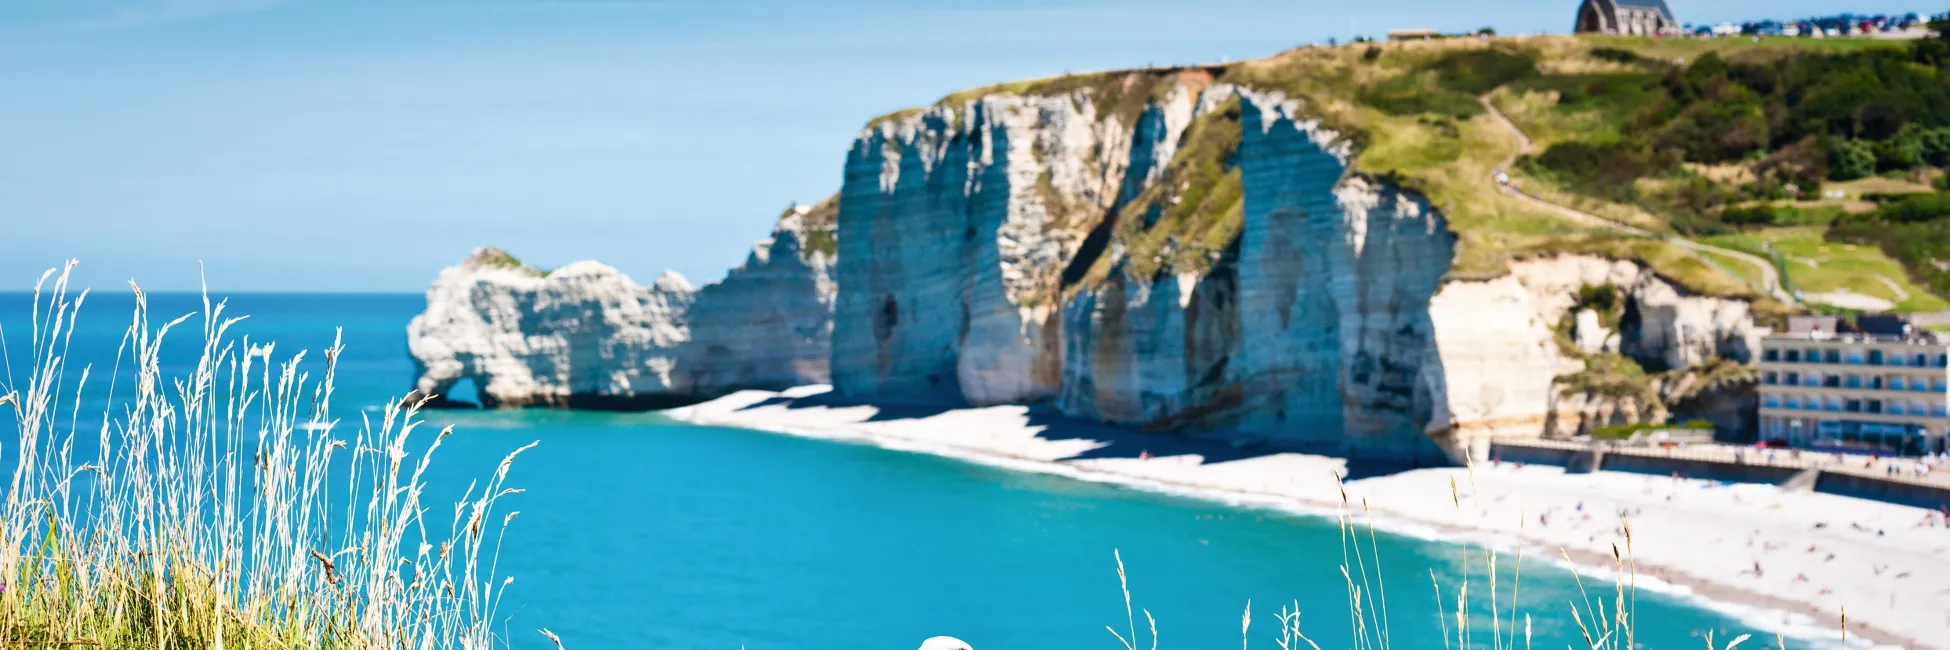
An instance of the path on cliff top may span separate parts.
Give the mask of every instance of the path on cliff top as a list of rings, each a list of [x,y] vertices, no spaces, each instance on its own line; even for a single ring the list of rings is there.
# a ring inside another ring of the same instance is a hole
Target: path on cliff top
[[[1895,294],[1895,302],[1900,303],[1910,301],[1911,295],[1898,283],[1886,276],[1878,274],[1874,277],[1881,282]]]
[[[1492,177],[1489,181],[1503,192],[1521,200],[1553,211],[1574,221],[1634,235],[1665,240],[1673,244],[1697,253],[1710,252],[1741,260],[1751,265],[1761,273],[1762,290],[1787,304],[1794,304],[1798,302],[1792,295],[1781,289],[1777,269],[1770,261],[1745,252],[1704,244],[1673,235],[1646,230],[1545,200],[1524,192],[1513,185]],[[1530,152],[1533,144],[1526,134],[1486,97],[1479,97],[1479,101],[1493,118],[1519,140],[1519,151],[1498,167],[1507,175],[1519,157]],[[1720,266],[1715,260],[1701,256],[1709,264]]]

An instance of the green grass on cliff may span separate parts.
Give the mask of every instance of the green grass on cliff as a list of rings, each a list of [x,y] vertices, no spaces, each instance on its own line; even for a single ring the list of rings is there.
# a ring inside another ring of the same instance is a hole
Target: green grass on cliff
[[[1210,267],[1239,235],[1243,225],[1243,187],[1241,173],[1234,162],[1241,135],[1241,103],[1236,97],[1195,119],[1185,132],[1180,149],[1159,177],[1120,210],[1112,226],[1112,248],[1123,251],[1124,272],[1135,278],[1150,278],[1162,272],[1200,272]],[[1118,260],[1108,255],[1100,256],[1082,278],[1081,286],[1095,286],[1103,280]]]
[[[1674,119],[1661,110],[1675,102],[1670,75],[1699,75],[1680,61],[1715,68],[1720,60],[1793,63],[1817,55],[1886,57],[1903,44],[1847,39],[1653,39],[1547,36],[1516,38],[1471,38],[1299,48],[1262,59],[1221,65],[1077,74],[992,85],[949,95],[937,105],[955,107],[987,94],[1066,95],[1094,103],[1098,116],[1133,125],[1147,105],[1181,84],[1197,88],[1214,81],[1281,92],[1302,102],[1301,112],[1348,138],[1355,147],[1354,169],[1420,193],[1442,212],[1458,242],[1451,279],[1478,279],[1503,275],[1512,261],[1561,253],[1586,253],[1640,261],[1693,292],[1760,300],[1758,271],[1727,255],[1690,251],[1665,239],[1708,235],[1697,227],[1758,164],[1679,164],[1669,152],[1640,149],[1644,119]],[[1124,253],[1128,273],[1202,268],[1240,232],[1239,175],[1229,166],[1238,128],[1209,115],[1187,132],[1183,146],[1161,180],[1093,233],[1099,246]],[[1500,193],[1491,180],[1496,170],[1507,169],[1533,195],[1656,234],[1635,236],[1570,220],[1556,211]],[[1717,124],[1746,125],[1753,115],[1742,108],[1724,115],[1682,114],[1685,124],[1713,135]],[[1091,257],[1065,274],[1066,284],[1102,279],[1114,260]],[[1509,116],[1532,140],[1530,149],[1485,107],[1485,100]],[[1673,147],[1696,147],[1700,138],[1672,129]],[[1809,159],[1807,152],[1789,151],[1785,166]],[[1091,231],[1090,215],[1064,226]],[[1658,201],[1626,200],[1638,196],[1667,197]],[[911,109],[875,120],[914,114]]]
[[[1769,257],[1777,250],[1782,254],[1784,270],[1796,287],[1805,292],[1847,292],[1890,301],[1898,311],[1912,312],[1950,310],[1950,304],[1909,279],[1902,265],[1874,246],[1827,240],[1822,228],[1802,226],[1760,229],[1705,237],[1708,243]]]
[[[527,264],[506,251],[495,247],[490,246],[481,248],[471,255],[464,263],[478,268],[501,269],[513,270],[539,277],[546,277],[550,272]]]
[[[829,256],[837,256],[837,219],[839,207],[839,195],[835,194],[811,206],[801,217],[801,226],[804,231],[803,254],[808,255],[819,253]],[[797,205],[781,214],[781,220],[793,215],[797,209]]]
[[[1540,37],[1523,39],[1463,39],[1300,49],[1230,67],[1219,81],[1278,90],[1299,99],[1330,128],[1353,136],[1357,144],[1356,170],[1393,180],[1424,195],[1443,213],[1459,242],[1452,278],[1484,278],[1502,275],[1513,260],[1558,253],[1587,253],[1645,262],[1682,285],[1705,294],[1754,297],[1749,284],[1724,272],[1690,252],[1655,238],[1633,237],[1572,222],[1555,213],[1498,192],[1491,180],[1495,171],[1520,154],[1518,140],[1480,106],[1475,97],[1515,84],[1525,83],[1560,65],[1559,61],[1591,49],[1578,38]]]
[[[1899,257],[1871,247],[1848,246],[1829,226],[1851,216],[1875,213],[1880,202],[1931,190],[1929,183],[1943,174],[1934,166],[1950,163],[1950,116],[1941,107],[1950,103],[1950,46],[1935,40],[1896,42],[1862,39],[1646,39],[1592,37],[1575,40],[1582,48],[1548,48],[1541,74],[1497,89],[1491,101],[1534,139],[1531,154],[1512,170],[1518,184],[1532,194],[1621,222],[1769,257],[1769,241],[1803,249],[1782,268],[1799,289],[1812,292],[1848,291],[1892,301],[1901,310],[1938,310],[1948,304],[1926,279],[1935,270],[1926,256]],[[1729,266],[1737,274],[1752,270]]]
[[[1224,66],[1196,66],[1192,67],[1169,67],[1067,74],[1040,79],[1005,82],[953,93],[936,102],[935,106],[961,110],[968,102],[990,95],[1055,96],[1060,95],[1087,96],[1093,104],[1099,119],[1115,117],[1126,126],[1133,126],[1149,104],[1163,99],[1181,83],[1195,88],[1200,87],[1225,70]],[[868,121],[869,129],[890,120],[907,118],[925,112],[928,108],[908,108],[882,115]]]

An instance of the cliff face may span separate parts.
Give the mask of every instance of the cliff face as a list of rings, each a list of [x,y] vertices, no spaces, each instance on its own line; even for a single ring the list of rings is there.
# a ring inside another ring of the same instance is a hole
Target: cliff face
[[[1156,430],[1224,430],[1286,448],[1418,461],[1459,460],[1493,436],[1538,436],[1663,415],[1667,402],[1699,401],[1726,382],[1691,370],[1750,358],[1758,337],[1746,302],[1693,295],[1637,262],[1563,253],[1519,259],[1490,279],[1454,278],[1460,241],[1447,219],[1423,196],[1350,170],[1353,142],[1307,117],[1307,106],[1282,94],[1214,82],[1209,70],[1131,72],[1052,82],[1035,94],[1000,90],[956,97],[933,108],[879,120],[859,134],[849,152],[837,199],[785,215],[775,233],[723,281],[694,292],[674,277],[643,288],[601,265],[583,262],[546,275],[487,251],[442,274],[412,332],[422,391],[443,392],[463,376],[477,379],[489,404],[635,403],[829,381],[854,398],[955,404],[1049,403],[1070,415]]]
[[[833,369],[839,391],[872,399],[934,399],[978,403],[1049,401],[1070,415],[1150,428],[1234,430],[1286,447],[1403,459],[1453,459],[1493,435],[1534,436],[1549,432],[1558,409],[1586,406],[1565,396],[1556,379],[1581,367],[1580,352],[1562,347],[1556,334],[1585,286],[1619,286],[1632,308],[1615,336],[1618,351],[1649,364],[1680,369],[1713,357],[1746,358],[1756,341],[1746,302],[1691,296],[1632,262],[1566,255],[1518,262],[1503,277],[1475,282],[1450,279],[1456,241],[1441,214],[1422,197],[1349,171],[1350,144],[1304,117],[1298,101],[1180,75],[1136,112],[1103,111],[1091,90],[1040,97],[986,95],[875,125],[860,135],[849,156],[838,221],[841,245]]]
[[[428,290],[428,309],[408,324],[409,347],[419,370],[414,390],[423,395],[446,395],[463,378],[474,382],[483,406],[561,406],[591,408],[657,408],[744,388],[776,388],[826,382],[834,286],[830,276],[831,252],[808,250],[808,242],[830,237],[831,203],[796,209],[783,217],[772,237],[759,243],[744,264],[730,271],[723,281],[695,291],[682,277],[669,272],[648,286],[638,286],[624,274],[596,262],[578,262],[547,273],[523,265],[499,249],[481,249],[457,266],[444,270]]]
[[[640,395],[668,394],[676,387],[672,372],[678,352],[687,337],[684,315],[692,303],[693,291],[683,277],[668,273],[649,286],[636,286],[627,276],[596,262],[578,262],[546,274],[518,264],[504,252],[491,248],[479,250],[457,266],[444,270],[428,290],[428,310],[409,322],[409,348],[420,370],[415,389],[424,394],[444,395],[462,378],[474,379],[483,406],[603,406]]]
[[[832,255],[808,250],[807,223],[813,209],[801,207],[786,215],[771,239],[759,243],[744,264],[731,270],[723,281],[700,289],[687,316],[690,337],[677,358],[676,372],[684,389],[699,395],[717,394],[745,388],[779,388],[829,382],[833,307],[836,289],[831,276]]]

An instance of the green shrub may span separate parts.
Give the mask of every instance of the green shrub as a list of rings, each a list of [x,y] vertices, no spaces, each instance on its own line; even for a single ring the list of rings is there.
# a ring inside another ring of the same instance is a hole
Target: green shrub
[[[1875,213],[1875,218],[1882,221],[1898,223],[1917,223],[1938,220],[1950,215],[1950,193],[1912,195],[1884,206]]]
[[[1400,75],[1364,90],[1359,96],[1362,102],[1392,115],[1432,114],[1466,120],[1482,112],[1476,97],[1512,82],[1536,77],[1538,72],[1535,60],[1531,55],[1500,49],[1457,51],[1441,57],[1407,74]],[[1363,56],[1371,62],[1379,58],[1380,49],[1371,49],[1372,56]]]
[[[1500,48],[1456,52],[1443,57],[1424,68],[1435,73],[1439,85],[1444,89],[1473,96],[1483,94],[1516,81],[1537,76],[1538,70],[1534,57],[1526,53],[1519,53]]]
[[[1458,119],[1467,119],[1483,112],[1481,106],[1473,96],[1442,88],[1430,71],[1401,75],[1364,90],[1358,95],[1362,102],[1391,115],[1404,116],[1408,115],[1431,114]]]
[[[1610,283],[1594,285],[1584,285],[1579,288],[1576,299],[1576,308],[1585,308],[1592,309],[1602,314],[1612,312],[1620,307],[1619,291],[1617,287]]]
[[[1916,135],[1921,151],[1922,162],[1932,165],[1941,165],[1950,164],[1950,127],[1939,127],[1937,128],[1919,130]]]
[[[1877,158],[1874,150],[1870,144],[1859,140],[1843,140],[1830,143],[1829,150],[1829,176],[1831,180],[1844,181],[1865,178],[1875,173],[1877,166]]]
[[[1604,440],[1626,440],[1641,432],[1666,427],[1659,423],[1635,423],[1633,424],[1607,425],[1594,428],[1591,434],[1593,438]]]
[[[1635,52],[1623,49],[1604,47],[1592,49],[1591,55],[1598,59],[1615,63],[1628,64],[1638,63],[1645,60]]]
[[[1703,89],[1703,99],[1685,109],[1655,135],[1654,141],[1657,147],[1681,150],[1688,161],[1713,164],[1740,160],[1753,152],[1765,150],[1770,142],[1770,131],[1764,107],[1759,97],[1743,86],[1722,80]]]
[[[1828,153],[1823,147],[1819,138],[1810,136],[1772,151],[1760,161],[1755,171],[1765,179],[1781,183],[1793,183],[1803,192],[1814,191],[1828,176]]]
[[[1528,168],[1540,170],[1578,191],[1629,202],[1637,197],[1632,183],[1639,178],[1666,174],[1678,169],[1678,160],[1672,155],[1655,151],[1643,142],[1625,141],[1602,143],[1571,141],[1553,145],[1540,155],[1523,159],[1520,163]]]
[[[1745,207],[1731,207],[1723,210],[1720,217],[1723,222],[1738,226],[1769,226],[1781,224],[1783,220],[1780,213],[1784,209],[1766,205],[1757,205]]]
[[[1876,159],[1875,169],[1882,172],[1906,170],[1916,167],[1924,162],[1924,142],[1913,132],[1906,132],[1895,137],[1874,143],[1871,147]]]

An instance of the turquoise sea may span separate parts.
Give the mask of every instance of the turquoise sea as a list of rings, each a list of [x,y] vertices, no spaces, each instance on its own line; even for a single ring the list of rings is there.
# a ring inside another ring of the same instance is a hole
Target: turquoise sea
[[[446,411],[431,414],[433,423],[457,425],[434,465],[433,496],[456,498],[469,479],[487,476],[506,453],[533,440],[541,442],[515,464],[509,483],[527,490],[509,501],[520,513],[506,539],[499,572],[516,578],[500,611],[512,648],[553,648],[535,629],[552,628],[572,650],[635,648],[787,650],[911,649],[933,634],[959,636],[980,650],[1122,648],[1104,626],[1127,627],[1113,549],[1125,559],[1134,605],[1156,616],[1160,648],[1238,648],[1241,611],[1251,600],[1254,624],[1249,647],[1270,649],[1279,605],[1298,602],[1303,631],[1327,650],[1353,647],[1341,562],[1343,534],[1332,520],[1239,508],[876,448],[677,423],[657,414]],[[405,347],[404,324],[425,305],[418,295],[229,295],[230,314],[249,314],[237,333],[278,341],[279,356],[303,347],[316,355],[344,328],[335,410],[340,418],[357,420],[359,410],[375,411],[409,388],[413,369]],[[1460,645],[1443,639],[1430,572],[1445,590],[1442,606],[1453,615],[1463,547],[1382,533],[1376,543],[1381,561],[1365,568],[1380,577],[1392,647],[1422,649]],[[1706,630],[1719,639],[1756,631],[1755,649],[1774,637],[1682,599],[1641,590],[1637,598],[1638,642],[1648,648],[1699,648]],[[1587,647],[1566,608],[1582,599],[1570,573],[1531,557],[1523,568],[1519,609],[1532,615],[1530,648]],[[124,289],[91,295],[71,344],[72,363],[110,368],[133,303]],[[29,295],[7,292],[0,300],[9,381],[25,380]],[[1488,586],[1480,553],[1471,559],[1474,645],[1489,645]],[[157,317],[197,312],[200,296],[152,295]],[[182,368],[200,343],[194,327],[183,328],[167,358]],[[1507,623],[1513,557],[1504,559],[1499,580]],[[1592,599],[1610,600],[1609,583],[1586,577]]]

